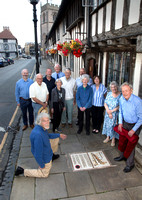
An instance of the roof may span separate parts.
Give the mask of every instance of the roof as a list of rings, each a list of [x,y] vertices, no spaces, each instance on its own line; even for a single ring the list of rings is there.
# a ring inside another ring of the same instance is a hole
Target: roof
[[[57,16],[53,24],[49,33],[48,35],[47,33],[47,39],[49,39],[52,35],[53,31],[55,31],[56,25],[57,27],[64,16],[67,10],[67,9],[71,4],[74,0],[66,1],[68,0],[62,0],[61,4],[59,8],[59,10],[57,14]]]
[[[17,38],[15,38],[15,35],[14,37],[10,30],[6,29],[1,32],[0,33],[0,39],[8,39],[17,40]]]

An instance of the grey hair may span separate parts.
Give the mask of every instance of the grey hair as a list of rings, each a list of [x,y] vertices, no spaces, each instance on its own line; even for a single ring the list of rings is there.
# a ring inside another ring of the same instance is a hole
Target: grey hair
[[[110,84],[110,90],[112,86],[118,87],[117,88],[118,90],[119,87],[116,81],[112,81]]]
[[[29,74],[28,69],[22,69],[21,72],[22,75],[23,71],[27,71]]]
[[[36,125],[41,125],[41,120],[44,116],[45,117],[49,119],[50,119],[50,117],[48,113],[42,113],[38,114],[38,115],[35,122]]]
[[[54,69],[57,65],[58,66],[61,68],[60,64],[56,63],[54,67]]]
[[[122,91],[122,87],[125,86],[129,86],[131,90],[132,89],[133,89],[132,85],[127,82],[125,82],[121,85],[121,89]]]
[[[82,80],[86,78],[88,81],[89,83],[90,77],[88,74],[83,74],[81,77],[81,82],[84,81]]]
[[[71,69],[70,68],[66,68],[65,71],[66,73],[66,71],[70,71],[71,73]]]
[[[58,81],[59,83],[59,81],[63,84],[61,80],[62,79],[56,79],[55,83],[56,85]]]

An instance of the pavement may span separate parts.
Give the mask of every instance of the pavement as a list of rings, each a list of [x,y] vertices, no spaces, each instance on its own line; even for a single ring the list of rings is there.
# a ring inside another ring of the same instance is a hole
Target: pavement
[[[58,153],[60,154],[60,158],[54,161],[48,178],[30,178],[22,176],[16,177],[13,176],[12,185],[10,192],[10,200],[142,200],[142,169],[140,165],[136,163],[135,168],[129,173],[124,173],[123,170],[125,166],[125,161],[115,162],[113,158],[119,156],[119,152],[117,148],[118,144],[118,140],[116,146],[117,147],[111,147],[110,142],[104,145],[103,141],[105,137],[101,133],[97,134],[90,134],[89,136],[85,134],[85,129],[80,135],[76,133],[78,128],[75,124],[77,112],[76,106],[74,106],[73,117],[73,127],[71,128],[66,125],[62,130],[64,134],[67,134],[67,139],[63,141],[61,139],[60,141]],[[73,166],[71,161],[70,154],[75,153],[81,153],[99,151],[103,151],[106,156],[111,164],[111,167],[96,169],[77,171],[77,172],[73,170]],[[31,152],[30,146],[30,142],[29,135],[30,137],[31,128],[28,128],[26,131],[22,132],[20,128],[18,139],[19,138],[18,143],[19,145],[16,165],[13,169],[13,174],[15,169],[18,165],[24,168],[39,168]],[[40,70],[41,74],[45,74],[46,68],[50,66],[51,68],[53,67],[47,60],[43,60]],[[49,132],[52,132],[52,123]],[[22,121],[21,124],[22,127]]]

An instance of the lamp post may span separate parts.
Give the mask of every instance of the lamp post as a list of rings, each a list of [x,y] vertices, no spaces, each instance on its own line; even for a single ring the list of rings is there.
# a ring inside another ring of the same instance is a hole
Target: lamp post
[[[35,41],[35,51],[36,65],[36,74],[40,73],[39,72],[39,68],[38,53],[38,48],[37,33],[37,23],[38,19],[37,21],[36,8],[36,4],[38,4],[39,0],[29,0],[29,1],[33,6],[33,17],[34,27]]]

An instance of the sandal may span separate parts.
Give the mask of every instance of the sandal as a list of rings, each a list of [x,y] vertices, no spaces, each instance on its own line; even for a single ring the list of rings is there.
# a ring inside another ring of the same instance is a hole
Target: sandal
[[[111,139],[107,138],[102,142],[104,143],[108,143],[110,140]]]

